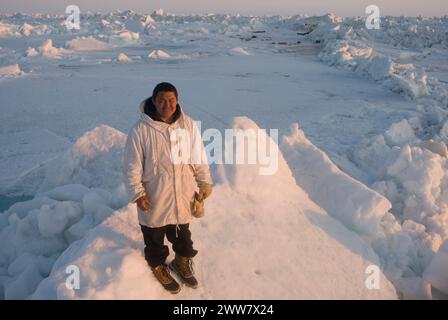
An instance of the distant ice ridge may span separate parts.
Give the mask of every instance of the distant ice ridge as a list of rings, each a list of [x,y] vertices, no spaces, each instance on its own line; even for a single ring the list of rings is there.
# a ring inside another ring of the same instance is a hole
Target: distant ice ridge
[[[306,24],[310,26],[309,38],[320,41],[324,45],[318,57],[328,64],[351,70],[371,79],[378,81],[393,91],[407,96],[414,99],[431,95],[434,99],[439,94],[446,103],[446,87],[441,94],[440,89],[443,85],[436,79],[428,77],[425,71],[417,65],[400,63],[394,60],[390,55],[379,48],[381,44],[385,44],[407,48],[448,47],[448,37],[446,33],[446,28],[448,21],[447,17],[426,19],[395,17],[381,17],[380,30],[368,30],[365,26],[365,18],[341,18],[334,15],[324,15],[326,16],[299,19],[298,26]]]

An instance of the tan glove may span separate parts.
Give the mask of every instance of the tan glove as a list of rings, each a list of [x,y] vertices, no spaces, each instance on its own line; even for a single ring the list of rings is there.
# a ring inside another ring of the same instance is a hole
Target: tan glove
[[[212,191],[212,189],[211,185],[207,184],[203,184],[199,186],[198,200],[201,201],[205,200],[207,198],[211,195]]]
[[[141,210],[145,212],[149,211],[150,206],[150,202],[147,196],[145,195],[136,200],[137,205],[140,209]]]
[[[199,193],[197,192],[196,191],[191,204],[191,211],[193,216],[197,218],[199,218],[203,217],[205,213],[204,208],[204,200],[208,197],[209,197],[212,192],[212,188],[210,184],[205,183],[203,184],[199,184]]]
[[[198,199],[199,197],[199,195],[196,191],[195,194],[191,203],[191,212],[194,217],[199,218],[203,217],[205,212],[204,211],[204,203],[202,200]]]

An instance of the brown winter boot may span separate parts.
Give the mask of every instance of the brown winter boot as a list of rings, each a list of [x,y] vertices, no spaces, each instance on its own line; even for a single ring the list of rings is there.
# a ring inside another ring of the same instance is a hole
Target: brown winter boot
[[[165,263],[151,269],[154,275],[166,290],[174,294],[178,293],[179,292],[181,288],[179,284],[177,282],[170,274],[168,268]]]
[[[171,262],[169,266],[171,270],[173,270],[181,279],[186,285],[194,289],[198,287],[198,282],[196,278],[194,276],[194,272],[192,266],[192,259],[188,257],[184,257],[177,254],[176,253],[175,258],[172,262]]]

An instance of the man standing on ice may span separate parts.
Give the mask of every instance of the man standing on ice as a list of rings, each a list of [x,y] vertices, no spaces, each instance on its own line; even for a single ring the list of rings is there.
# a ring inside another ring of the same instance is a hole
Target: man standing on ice
[[[198,128],[189,116],[185,114],[178,102],[178,91],[171,83],[160,83],[154,88],[152,97],[145,100],[140,104],[140,119],[130,131],[126,143],[124,159],[124,170],[128,188],[131,198],[130,202],[136,202],[139,220],[145,244],[145,257],[155,276],[165,289],[173,293],[180,292],[180,286],[170,274],[170,269],[176,273],[185,284],[193,288],[198,286],[192,267],[192,258],[198,253],[193,247],[189,225],[192,218],[191,205],[197,189],[196,196],[200,199],[206,199],[212,192],[212,181],[204,151],[204,147]],[[167,266],[165,262],[170,250],[164,244],[165,235],[171,244],[176,258]],[[187,161],[177,161],[176,156],[185,159],[183,152],[188,152]],[[201,157],[198,161],[191,156],[199,150]],[[179,145],[187,143],[188,148],[178,149]],[[175,135],[176,132],[182,132],[187,134]]]

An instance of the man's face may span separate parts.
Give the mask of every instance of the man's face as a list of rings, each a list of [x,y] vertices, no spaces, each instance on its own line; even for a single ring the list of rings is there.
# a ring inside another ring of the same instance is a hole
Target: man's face
[[[168,121],[176,111],[177,101],[178,103],[176,96],[174,92],[159,92],[153,101],[154,104],[158,113],[163,121]]]

